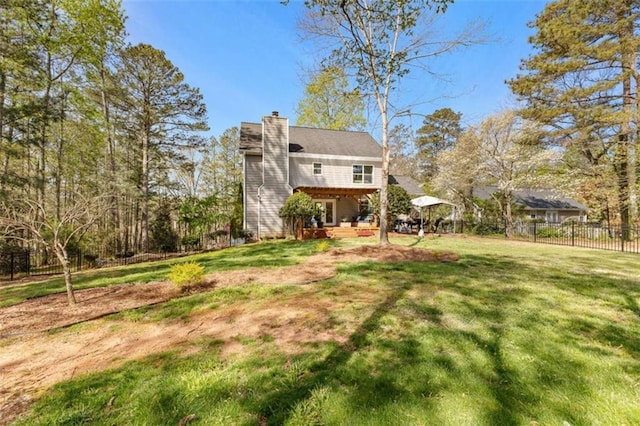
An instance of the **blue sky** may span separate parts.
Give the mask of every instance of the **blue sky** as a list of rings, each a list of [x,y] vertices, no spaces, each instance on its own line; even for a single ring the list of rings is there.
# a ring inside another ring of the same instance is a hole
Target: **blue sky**
[[[262,116],[275,110],[295,123],[295,107],[304,94],[303,66],[313,63],[314,53],[300,39],[296,23],[305,11],[302,0],[291,0],[289,6],[282,6],[278,0],[123,0],[123,7],[127,16],[128,41],[134,44],[144,42],[164,51],[167,57],[183,72],[188,83],[200,89],[207,105],[211,135],[218,136],[225,130],[244,121],[259,122]],[[527,25],[544,8],[545,0],[457,0],[448,10],[438,25],[444,31],[458,28],[467,20],[478,18],[488,21],[488,32],[495,41],[456,52],[440,59],[433,65],[448,81],[436,80],[426,75],[410,73],[400,93],[403,106],[422,102],[413,108],[417,113],[428,114],[439,108],[448,107],[463,114],[465,124],[477,123],[487,116],[513,104],[513,98],[504,81],[516,75],[520,60],[532,54],[527,39],[531,32]],[[416,129],[423,119],[415,117],[411,123]],[[373,126],[368,129],[379,141],[379,132]]]

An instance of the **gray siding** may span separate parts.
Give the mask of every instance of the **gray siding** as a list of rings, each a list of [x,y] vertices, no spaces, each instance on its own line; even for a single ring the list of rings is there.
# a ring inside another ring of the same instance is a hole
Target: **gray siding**
[[[364,158],[345,159],[323,158],[316,158],[309,156],[301,157],[292,155],[290,162],[290,183],[293,188],[304,187],[350,188],[371,188],[376,189],[381,187],[381,161],[374,161]],[[374,166],[372,184],[353,184],[353,164],[361,164]],[[322,164],[322,175],[314,175],[312,169],[314,161]]]
[[[355,216],[357,217],[359,213],[359,207],[358,202],[356,199],[349,197],[342,197],[341,199],[337,200],[337,204],[336,208],[337,212],[337,222],[340,222],[343,217],[353,218]]]
[[[264,179],[263,183],[265,187],[280,188],[288,184],[288,172],[289,168],[288,147],[288,121],[286,118],[274,117],[264,117],[263,129],[264,135],[263,143]]]
[[[244,194],[245,202],[244,211],[245,219],[244,228],[252,233],[255,237],[259,237],[258,233],[259,223],[259,201],[258,194],[259,188],[262,184],[262,156],[254,155],[244,155]]]
[[[260,237],[277,236],[282,236],[284,233],[284,227],[282,218],[280,218],[278,214],[280,209],[283,205],[291,192],[290,190],[273,188],[267,188],[263,187],[260,191]]]
[[[288,119],[279,117],[268,116],[263,118],[263,181],[259,191],[260,237],[284,234],[283,221],[278,215],[280,209],[292,191],[289,182],[289,132]]]

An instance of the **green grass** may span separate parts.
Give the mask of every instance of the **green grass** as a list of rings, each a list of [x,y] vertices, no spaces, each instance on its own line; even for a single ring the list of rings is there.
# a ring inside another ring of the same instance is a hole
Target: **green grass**
[[[112,268],[87,271],[73,275],[73,285],[75,290],[130,283],[148,282],[166,279],[173,265],[190,261],[196,262],[204,267],[206,273],[211,273],[217,271],[242,269],[252,267],[278,267],[292,265],[298,263],[307,256],[316,252],[317,241],[308,241],[301,243],[281,240],[267,243],[248,245],[195,255],[187,258],[176,258],[163,261],[150,262]],[[64,292],[65,286],[62,275],[35,282],[29,285],[25,285],[0,288],[0,307],[12,305],[22,302],[26,299]]]
[[[38,425],[97,424],[175,424],[194,414],[193,424],[255,425],[264,423],[300,425],[319,424],[378,425],[412,424],[445,425],[547,425],[640,424],[640,257],[626,254],[470,238],[439,238],[421,240],[399,239],[397,243],[457,252],[462,258],[456,263],[341,264],[336,277],[308,286],[253,286],[219,290],[178,299],[144,312],[160,318],[180,317],[187,320],[194,311],[219,308],[232,304],[250,309],[255,306],[298,301],[333,304],[325,322],[308,324],[343,337],[344,342],[315,342],[299,347],[294,356],[281,352],[272,336],[238,338],[244,352],[233,356],[222,356],[223,340],[203,337],[191,343],[199,349],[187,356],[172,351],[132,361],[119,368],[85,376],[59,384],[45,394],[19,424]],[[209,271],[260,265],[267,261],[271,266],[294,264],[315,251],[313,243],[271,243],[198,257]],[[341,240],[341,246],[357,245],[363,240]],[[127,281],[129,272],[124,270],[121,279]]]

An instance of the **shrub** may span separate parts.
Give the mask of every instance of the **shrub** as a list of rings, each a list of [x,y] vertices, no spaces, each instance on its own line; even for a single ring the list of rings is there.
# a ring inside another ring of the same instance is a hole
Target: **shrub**
[[[244,229],[237,231],[237,238],[241,238],[246,240],[250,240],[253,238],[253,234],[251,231]]]
[[[200,236],[196,235],[188,235],[183,237],[182,236],[181,242],[183,245],[188,246],[199,246],[200,242]]]
[[[320,253],[320,252],[324,252],[328,250],[330,247],[330,245],[328,241],[324,240],[319,242],[316,244],[316,251]]]
[[[542,228],[537,228],[536,233],[537,237],[546,238],[558,238],[562,236],[562,234],[561,230],[556,228],[550,227],[540,227]]]
[[[174,284],[179,287],[181,287],[200,284],[203,280],[204,274],[204,267],[194,262],[178,264],[173,266],[167,278]]]
[[[320,211],[318,207],[314,202],[311,196],[303,192],[296,192],[287,198],[284,205],[279,209],[279,216],[286,219],[294,234],[297,239],[302,239],[305,220],[320,215]]]
[[[483,222],[479,223],[475,224],[471,230],[471,233],[478,235],[489,235],[504,234],[504,229],[499,223]]]
[[[171,216],[171,203],[166,200],[162,200],[155,213],[155,217],[152,222],[150,227],[151,235],[151,244],[152,248],[166,252],[176,252],[179,240],[179,237],[173,228],[173,220]]]

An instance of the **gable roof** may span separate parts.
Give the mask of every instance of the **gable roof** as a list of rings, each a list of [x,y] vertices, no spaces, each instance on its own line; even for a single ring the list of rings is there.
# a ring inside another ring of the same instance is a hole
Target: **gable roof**
[[[514,201],[530,209],[539,210],[572,210],[589,211],[588,207],[570,198],[562,196],[550,189],[521,189],[513,191]],[[482,199],[490,199],[492,193],[497,192],[497,187],[489,186],[477,187],[473,189],[473,196]]]
[[[389,175],[388,183],[392,185],[397,185],[405,189],[410,196],[424,195],[424,192],[419,183],[415,180],[409,176],[399,175]]]
[[[326,155],[335,155],[382,158],[382,148],[367,132],[357,131],[346,131],[290,126],[289,131],[289,153],[302,153]],[[262,150],[262,124],[242,122],[240,130],[240,150],[253,151],[258,152]]]

